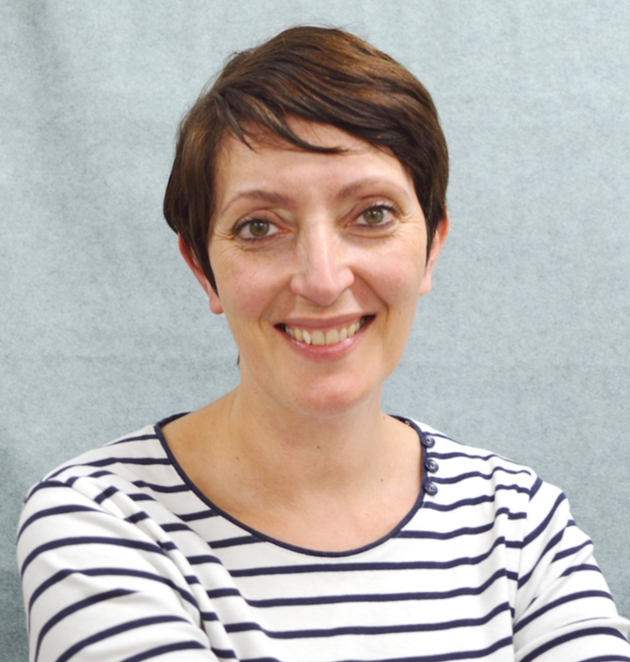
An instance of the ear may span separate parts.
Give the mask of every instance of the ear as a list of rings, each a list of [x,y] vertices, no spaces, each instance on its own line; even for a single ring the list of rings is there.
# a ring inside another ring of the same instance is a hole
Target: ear
[[[184,241],[181,235],[178,235],[178,241],[179,251],[194,275],[208,296],[211,310],[214,314],[219,314],[223,313],[223,308],[217,292],[213,289],[203,271],[196,258]]]
[[[431,289],[432,283],[432,274],[439,254],[448,234],[449,226],[449,218],[448,211],[446,208],[443,219],[439,223],[436,229],[429,252],[424,275],[422,279],[419,295],[421,296],[428,293]]]

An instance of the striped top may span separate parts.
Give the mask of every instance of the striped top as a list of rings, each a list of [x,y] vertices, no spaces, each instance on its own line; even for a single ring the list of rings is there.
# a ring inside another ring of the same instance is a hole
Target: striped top
[[[158,426],[150,426],[79,457],[46,476],[28,495],[19,528],[18,553],[26,604],[32,661],[189,662],[230,659],[252,662],[447,661],[459,660],[565,662],[630,661],[630,646],[625,637],[630,623],[618,616],[605,582],[593,558],[591,542],[573,522],[564,493],[540,480],[531,470],[485,451],[464,446],[425,426],[414,424],[423,447],[423,489],[411,512],[385,537],[361,549],[340,553],[322,553],[283,544],[246,527],[218,509],[193,486],[171,454]]]

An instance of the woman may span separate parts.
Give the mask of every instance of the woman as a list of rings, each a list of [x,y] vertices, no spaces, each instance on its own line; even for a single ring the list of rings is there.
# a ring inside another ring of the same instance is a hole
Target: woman
[[[401,358],[419,297],[430,290],[432,272],[449,228],[446,208],[447,150],[433,103],[417,79],[389,57],[343,31],[307,27],[288,30],[263,45],[234,57],[184,120],[164,204],[166,220],[178,234],[181,253],[206,292],[212,312],[225,315],[240,351],[240,383],[235,390],[196,412],[172,417],[85,455],[51,473],[31,491],[24,510],[18,544],[30,629],[32,659],[42,660],[310,660],[630,660],[626,620],[619,618],[591,552],[591,541],[572,522],[564,495],[523,466],[456,443],[414,420],[388,417],[380,411],[381,386]]]

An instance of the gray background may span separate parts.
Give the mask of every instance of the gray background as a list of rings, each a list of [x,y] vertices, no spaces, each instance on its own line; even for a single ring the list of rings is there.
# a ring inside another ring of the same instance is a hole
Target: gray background
[[[385,409],[414,416],[467,443],[485,447],[535,467],[543,478],[566,489],[578,524],[595,539],[598,558],[622,613],[630,616],[630,452],[628,448],[629,399],[630,155],[630,2],[483,0],[358,0],[158,1],[0,0],[1,77],[0,132],[0,412],[1,568],[0,647],[4,661],[26,660],[24,622],[13,551],[15,528],[24,492],[41,474],[83,450],[172,413],[199,407],[237,383],[236,352],[223,319],[211,316],[202,292],[177,253],[175,238],[161,217],[161,201],[173,153],[175,128],[182,114],[227,56],[298,22],[343,25],[398,58],[426,84],[438,105],[453,161],[449,194],[452,228],[430,295],[422,299],[413,336],[400,368],[386,387]]]

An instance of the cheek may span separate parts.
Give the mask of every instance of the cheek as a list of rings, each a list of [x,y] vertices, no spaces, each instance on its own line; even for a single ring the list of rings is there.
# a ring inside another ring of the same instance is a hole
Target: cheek
[[[370,273],[370,283],[381,299],[386,302],[395,310],[408,308],[410,304],[415,308],[424,274],[424,260],[423,247],[419,246],[416,250],[403,250],[385,251],[379,255],[375,256],[365,265],[366,273]]]
[[[238,260],[234,259],[218,261],[218,270],[214,269],[219,294],[217,298],[230,323],[239,319],[260,317],[276,298],[278,292],[282,287],[282,275],[270,263],[261,264],[259,260],[240,257]]]

